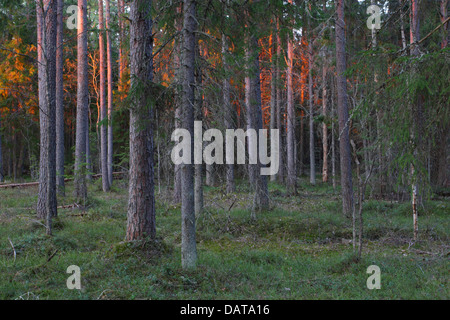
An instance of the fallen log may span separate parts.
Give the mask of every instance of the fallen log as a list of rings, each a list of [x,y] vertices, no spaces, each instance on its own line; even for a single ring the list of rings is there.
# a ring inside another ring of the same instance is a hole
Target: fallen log
[[[25,188],[29,187],[38,186],[39,184],[39,182],[29,182],[28,183],[24,183],[4,184],[0,184],[0,189],[15,188]],[[119,177],[125,176],[129,172],[113,172],[113,175]],[[92,176],[95,179],[101,178],[101,174],[96,174]],[[73,180],[73,178],[68,178],[64,179],[65,182],[69,182]]]

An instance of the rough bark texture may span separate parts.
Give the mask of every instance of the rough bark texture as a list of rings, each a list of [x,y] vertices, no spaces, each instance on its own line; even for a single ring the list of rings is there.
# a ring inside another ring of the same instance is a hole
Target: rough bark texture
[[[196,12],[196,1],[192,0],[184,0],[183,39],[183,80],[182,123],[182,127],[190,132],[191,138],[191,164],[182,164],[181,171],[182,206],[181,210],[182,228],[181,260],[182,267],[187,269],[196,267],[197,259],[195,218],[194,195],[194,190],[192,187],[194,184],[193,145],[194,147],[194,107],[195,99],[194,95],[195,75],[195,31],[197,27]]]
[[[43,50],[44,50],[43,35],[43,26],[44,24],[43,9],[40,1],[36,1],[37,31],[37,41],[38,63],[38,73],[39,107],[40,137],[40,150],[39,173],[38,204],[37,202],[37,219],[44,219],[46,215],[47,175],[47,153],[46,149],[47,143],[47,136],[45,133],[47,130],[47,115],[48,113],[46,103],[45,86],[46,88],[45,79],[45,64]],[[15,170],[11,170],[10,176],[13,172],[15,178]],[[13,157],[13,151],[10,156]]]
[[[59,194],[63,196],[65,195],[64,170],[64,151],[65,153],[64,144],[64,99],[63,76],[63,66],[64,62],[63,57],[63,30],[64,26],[63,17],[63,0],[57,0],[57,37],[56,68],[56,151],[57,188]]]
[[[346,216],[350,216],[353,208],[353,190],[352,183],[351,160],[351,153],[349,135],[349,117],[347,96],[346,77],[344,73],[346,70],[345,41],[344,1],[345,0],[336,0],[337,13],[336,26],[336,60],[337,82],[338,108],[339,130],[340,163],[341,173],[342,200],[343,202],[343,212]]]
[[[46,218],[46,234],[52,235],[52,217],[57,215],[56,180],[56,51],[57,29],[57,5],[56,1],[50,0],[43,1],[44,7],[44,23],[45,29],[43,33],[45,70],[45,87],[47,118],[47,123],[46,132],[41,132],[47,135],[47,143],[46,147],[47,157],[47,173]]]
[[[77,91],[77,105],[76,128],[75,164],[74,195],[77,202],[84,203],[87,197],[87,190],[85,173],[86,161],[86,136],[89,99],[88,82],[88,67],[87,44],[88,37],[87,30],[87,0],[78,0],[78,26],[77,71],[77,78],[78,82]]]
[[[150,16],[152,0],[135,0],[131,5],[130,17],[131,21],[130,42],[130,57],[131,85],[130,94],[132,98],[132,105],[130,109],[130,158],[129,193],[126,240],[130,241],[143,239],[147,237],[152,238],[156,237],[155,216],[154,178],[153,157],[153,108],[151,96],[151,92],[153,77],[153,67],[152,48],[153,44],[152,29],[152,21]]]
[[[106,0],[106,25],[107,33],[106,31],[107,45],[107,68],[108,90],[108,157],[107,161],[108,167],[108,180],[110,186],[113,182],[113,124],[112,126],[113,118],[113,90],[112,57],[111,37],[110,26],[110,0]]]
[[[110,186],[108,170],[108,165],[107,161],[108,157],[108,146],[107,129],[108,127],[105,120],[107,119],[106,94],[106,65],[105,52],[104,43],[105,45],[104,36],[104,27],[103,4],[103,0],[98,0],[99,14],[99,73],[100,77],[99,88],[100,112],[100,120],[101,124],[100,131],[100,150],[101,160],[102,186],[104,192],[110,191]]]

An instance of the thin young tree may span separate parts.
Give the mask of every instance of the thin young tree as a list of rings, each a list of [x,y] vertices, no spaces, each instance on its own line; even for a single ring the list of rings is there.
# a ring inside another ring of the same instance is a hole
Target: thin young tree
[[[153,44],[151,10],[152,0],[134,0],[131,5],[130,18],[131,23],[130,36],[130,60],[131,82],[130,95],[132,103],[130,109],[130,162],[129,191],[126,240],[130,241],[143,239],[148,237],[153,239],[156,235],[155,218],[154,177],[153,150],[154,106],[152,94],[153,66],[152,48]]]
[[[202,81],[203,82],[202,66],[200,62],[201,59],[200,46],[197,38],[195,43],[196,47],[195,52],[196,56],[195,81],[195,94],[194,117],[196,121],[202,121],[203,95]],[[196,163],[194,169],[194,188],[195,210],[195,214],[199,215],[203,212],[204,208],[203,183],[203,164],[199,163]],[[201,139],[201,137],[194,136],[195,139]],[[202,153],[202,147],[201,150],[197,150]]]
[[[295,137],[295,113],[294,104],[293,81],[293,61],[294,57],[293,42],[294,33],[290,31],[288,36],[287,51],[287,71],[286,75],[287,97],[287,156],[287,190],[289,194],[296,194],[296,185],[295,158],[295,144],[296,146]],[[292,0],[288,1],[292,4]]]
[[[413,146],[413,152],[416,163],[420,163],[421,155],[419,155],[420,150],[419,150],[422,145],[421,136],[422,130],[423,102],[420,92],[416,91],[415,93],[416,97],[412,107],[412,116],[411,139]],[[419,11],[419,0],[411,0],[410,3],[411,7],[410,12],[410,36],[411,56],[416,57],[420,55],[419,45],[418,42],[420,38]],[[412,190],[412,196],[411,198],[412,204],[414,240],[418,240],[419,231],[418,222],[419,180],[419,174],[415,164],[411,163],[411,176],[412,182],[411,186]],[[418,72],[417,61],[413,68],[413,73]]]
[[[182,90],[181,86],[182,82],[181,55],[182,41],[182,36],[177,36],[179,37],[175,37],[174,46],[174,58],[173,62],[174,66],[175,88],[175,112],[174,116],[175,118],[174,125],[176,129],[180,128],[181,124],[181,102]],[[177,164],[174,167],[174,181],[173,200],[176,204],[181,202],[181,165]],[[182,27],[182,19],[177,15],[180,15],[182,10],[180,5],[176,7],[177,16],[175,20],[175,27],[177,32],[181,33]]]
[[[107,123],[106,88],[106,68],[104,30],[103,0],[98,0],[99,24],[99,72],[100,76],[99,89],[100,111],[100,149],[101,161],[102,187],[104,192],[108,192],[110,190],[110,186],[108,170],[108,152]]]
[[[113,182],[113,81],[112,48],[111,33],[110,0],[105,0],[106,8],[105,6],[106,12],[106,30],[107,52],[107,73],[108,87],[107,91],[108,99],[108,150],[107,154],[108,180],[110,187]]]
[[[222,35],[222,61],[224,70],[223,89],[224,118],[224,123],[225,129],[235,129],[234,120],[234,109],[231,103],[230,98],[231,87],[230,80],[230,69],[228,61],[228,49],[229,49],[227,37],[223,32]],[[236,189],[235,185],[234,176],[234,164],[226,164],[226,192],[229,194],[234,193]]]
[[[322,140],[323,154],[322,177],[322,182],[328,182],[328,128],[326,119],[327,115],[328,96],[327,93],[327,70],[325,58],[326,53],[324,53],[324,64],[322,68],[322,114],[324,119],[322,126]]]
[[[126,66],[125,51],[125,24],[124,13],[125,11],[124,0],[118,0],[119,28],[119,72],[118,91],[120,94],[121,99],[122,97],[124,85],[124,78]]]
[[[63,21],[63,14],[64,0],[57,0],[57,40],[56,47],[57,45],[56,62],[56,151],[57,188],[59,194],[63,196],[65,195],[64,168],[64,162],[65,158],[64,155],[65,151],[64,142],[64,97],[63,74],[63,66],[64,62],[63,57],[63,30],[64,26]]]
[[[339,141],[340,155],[341,180],[342,194],[343,212],[348,218],[351,214],[353,209],[353,189],[352,182],[351,159],[351,155],[349,131],[349,117],[347,91],[347,86],[345,73],[346,69],[345,32],[344,9],[344,0],[336,0],[337,15],[335,31],[336,39],[336,61],[337,83],[338,109],[339,131],[338,137]]]
[[[313,78],[312,74],[313,70],[313,40],[312,33],[313,32],[309,31],[308,52],[308,90],[309,112],[309,142],[310,164],[310,183],[315,186],[315,150],[314,127],[314,108],[313,85]],[[310,17],[308,15],[308,27],[311,31]]]
[[[279,156],[279,163],[278,182],[283,183],[285,179],[285,163],[286,155],[284,146],[285,140],[284,130],[283,119],[284,109],[282,103],[281,91],[280,84],[281,80],[280,63],[281,51],[282,47],[279,26],[279,22],[277,18],[276,25],[276,68],[275,72],[276,84],[276,119],[277,127],[280,131]]]

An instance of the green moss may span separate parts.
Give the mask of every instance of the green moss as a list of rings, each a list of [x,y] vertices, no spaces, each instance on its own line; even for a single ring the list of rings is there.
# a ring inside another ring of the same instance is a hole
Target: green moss
[[[419,217],[420,241],[412,245],[412,220],[409,203],[402,204],[371,200],[364,204],[364,247],[362,259],[356,259],[350,241],[352,237],[351,221],[342,216],[340,198],[330,185],[319,183],[314,187],[305,182],[300,184],[299,195],[287,197],[284,186],[277,183],[269,183],[273,209],[257,213],[256,220],[251,219],[249,207],[253,198],[249,186],[238,180],[236,195],[225,195],[220,187],[205,188],[205,212],[197,218],[198,268],[187,272],[181,268],[180,257],[181,230],[180,205],[170,203],[170,188],[163,188],[157,199],[157,239],[130,243],[124,242],[126,223],[127,187],[119,188],[106,194],[99,190],[97,183],[89,187],[90,197],[86,209],[61,209],[54,221],[54,236],[47,237],[41,222],[35,219],[36,188],[22,189],[18,192],[5,191],[0,198],[0,299],[28,298],[33,299],[278,299],[446,299],[450,298],[448,284],[449,262],[442,253],[449,240],[448,200],[426,201]],[[71,264],[81,267],[82,291],[66,289],[67,269]],[[367,290],[367,266],[377,264],[381,269],[382,290]],[[66,190],[67,197],[58,199],[60,205],[73,203],[71,184]]]

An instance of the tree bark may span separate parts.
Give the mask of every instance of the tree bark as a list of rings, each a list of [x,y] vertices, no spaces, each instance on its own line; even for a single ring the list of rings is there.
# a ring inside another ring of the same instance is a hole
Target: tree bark
[[[194,108],[195,98],[194,94],[195,76],[195,31],[197,27],[196,12],[196,0],[184,0],[183,39],[183,79],[182,124],[182,128],[188,130],[191,136],[191,145],[190,164],[182,164],[181,171],[182,203],[181,213],[182,227],[181,262],[184,269],[196,268],[197,258],[195,216],[194,191],[192,187],[194,184],[194,167],[193,163],[194,157],[193,151],[194,141]]]
[[[197,38],[195,41],[195,51],[197,64],[195,70],[195,88],[194,97],[195,101],[194,110],[194,116],[196,121],[202,121],[203,94],[202,85],[202,67],[200,64],[200,60],[201,56],[199,43]],[[194,173],[194,197],[195,205],[194,203],[196,217],[202,213],[204,208],[203,189],[203,164],[195,164]],[[202,140],[202,137],[196,137],[194,138]]]
[[[342,201],[343,205],[343,212],[346,216],[350,216],[353,208],[353,191],[351,165],[351,153],[349,135],[349,117],[347,95],[347,88],[345,72],[346,71],[345,32],[344,9],[344,0],[336,0],[337,13],[336,26],[336,58],[337,80],[338,107],[339,129],[340,164],[341,172]]]
[[[87,27],[87,0],[78,0],[78,28],[77,61],[77,79],[78,83],[77,88],[76,142],[75,151],[75,168],[74,191],[74,196],[77,202],[85,203],[87,197],[86,174],[86,138],[88,110],[89,101],[88,74],[87,40],[88,40]]]
[[[47,113],[47,121],[46,132],[41,132],[46,135],[47,171],[46,208],[46,231],[47,235],[52,235],[52,217],[57,216],[56,181],[56,61],[57,19],[57,5],[56,1],[50,0],[43,1],[44,11],[44,26],[43,39],[44,49],[43,53],[45,64],[45,73],[44,77],[45,89],[45,101]]]
[[[276,43],[275,39],[277,30],[276,29],[276,24],[275,24],[274,30],[270,38],[271,62],[271,91],[270,98],[271,96],[270,105],[270,129],[272,130],[276,129],[276,109],[277,105],[276,96],[276,58]],[[270,181],[276,181],[277,175],[275,174],[270,176]],[[274,19],[275,22],[275,16]]]
[[[37,219],[44,219],[46,216],[46,205],[47,201],[46,197],[47,193],[47,153],[46,149],[47,143],[47,116],[48,112],[47,107],[45,89],[46,91],[45,76],[45,63],[43,51],[44,51],[43,35],[44,29],[44,13],[41,1],[36,1],[37,31],[37,43],[38,65],[39,114],[40,130],[40,145],[39,178],[38,198],[37,209]],[[15,170],[13,165],[10,165],[10,177],[12,173],[15,179]],[[11,157],[15,160],[13,156],[15,145],[13,145],[12,148]]]
[[[98,0],[99,14],[99,68],[100,80],[99,87],[100,109],[100,142],[101,140],[100,148],[101,160],[102,186],[104,192],[108,192],[110,190],[110,186],[108,168],[108,144],[107,131],[108,125],[105,123],[107,118],[106,93],[106,65],[105,52],[104,43],[105,45],[104,36],[104,31],[105,33],[104,25],[103,4],[103,0]]]
[[[230,69],[227,61],[228,49],[228,42],[225,34],[222,34],[222,58],[223,66],[225,74],[223,81],[223,91],[224,117],[224,123],[225,129],[235,129],[234,120],[235,114],[234,109],[230,101],[230,94],[231,90],[230,79]],[[226,164],[226,190],[227,194],[234,193],[236,190],[234,178],[234,164]]]
[[[414,146],[414,158],[418,161],[420,161],[421,155],[419,155],[419,149],[421,146],[421,128],[422,102],[421,94],[416,91],[416,102],[413,108],[412,117],[413,115],[413,124],[411,130],[411,139]],[[411,56],[418,56],[420,53],[417,42],[420,38],[418,4],[418,0],[411,0],[411,6],[410,15],[411,23],[410,34]],[[413,228],[414,232],[414,240],[417,241],[419,232],[418,225],[418,201],[419,189],[418,176],[419,174],[416,169],[414,163],[411,164],[412,194]],[[413,72],[417,72],[417,66],[413,66]]]
[[[260,75],[259,54],[259,49],[258,39],[252,35],[249,38],[248,46],[247,50],[250,58],[249,63],[250,63],[249,68],[250,72],[249,79],[249,88],[250,92],[249,101],[249,110],[250,128],[256,130],[259,145],[259,138],[260,134],[259,130],[263,128],[262,124],[261,95]],[[252,214],[254,218],[255,211],[258,211],[269,206],[269,198],[268,191],[267,176],[261,175],[260,171],[262,166],[258,156],[257,165],[250,165],[253,173],[255,194],[254,198]],[[260,149],[262,146],[258,145]]]
[[[126,67],[125,50],[124,45],[125,47],[125,39],[124,32],[125,34],[124,13],[124,0],[118,0],[119,25],[119,39],[120,43],[119,48],[119,82],[118,91],[120,94],[121,98],[123,98],[124,84],[125,81],[124,76]]]
[[[279,31],[279,22],[277,19],[276,46],[277,46],[276,53],[276,69],[275,73],[276,77],[276,101],[277,123],[277,127],[280,131],[279,156],[279,166],[278,181],[283,184],[284,180],[285,174],[286,153],[284,152],[285,148],[285,132],[283,122],[283,116],[284,110],[282,106],[281,92],[280,85],[281,79],[280,68],[281,46],[281,41]]]
[[[182,88],[181,90],[182,76],[181,61],[180,57],[182,54],[181,50],[182,44],[182,37],[176,37],[174,47],[174,59],[175,89],[175,128],[177,129],[181,127],[181,104]],[[181,165],[174,165],[174,180],[173,201],[177,203],[181,202]],[[175,22],[176,30],[181,33],[182,26],[181,19],[176,19]],[[179,15],[181,12],[181,6],[176,8]]]
[[[322,69],[322,87],[323,85],[322,92],[322,113],[324,120],[322,127],[322,132],[323,154],[322,179],[323,182],[328,182],[328,130],[326,118],[327,116],[327,105],[328,101],[327,90],[327,83],[326,78],[327,74],[327,70],[324,61],[324,65]]]
[[[130,95],[132,99],[132,105],[130,109],[130,169],[126,240],[130,241],[143,239],[149,237],[153,239],[156,235],[155,218],[154,178],[153,155],[153,116],[152,93],[153,67],[152,48],[153,44],[151,10],[152,0],[134,0],[131,5],[130,18],[131,22],[130,41],[130,60],[131,82]]]
[[[312,49],[313,51],[312,44],[312,35],[311,33],[308,45],[308,65],[309,69],[308,74],[308,78],[309,112],[309,134],[310,168],[310,183],[315,186],[315,156],[314,121],[314,108],[313,85],[313,79],[312,74],[313,64]]]
[[[1,125],[1,113],[0,116],[0,183],[3,183],[4,181],[4,173],[3,160],[2,143]]]
[[[295,142],[295,112],[294,108],[293,85],[293,78],[292,74],[293,62],[293,45],[292,40],[293,36],[293,32],[289,32],[287,59],[287,104],[287,190],[289,194],[296,194],[296,183],[295,160],[294,148],[296,143]]]
[[[108,90],[108,158],[107,162],[108,168],[108,180],[110,187],[113,182],[113,123],[113,90],[112,57],[111,35],[110,26],[110,0],[106,0],[106,29],[107,51],[107,68]]]
[[[63,75],[63,66],[64,62],[63,57],[63,30],[64,26],[63,19],[64,12],[63,11],[63,0],[57,0],[57,36],[56,69],[56,151],[57,188],[59,193],[61,196],[65,196],[64,169],[64,155],[65,151],[64,144],[64,98]]]

